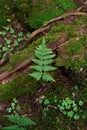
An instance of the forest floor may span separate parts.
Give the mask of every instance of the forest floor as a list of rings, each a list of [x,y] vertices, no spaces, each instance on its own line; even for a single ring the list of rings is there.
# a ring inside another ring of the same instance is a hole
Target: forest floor
[[[2,43],[0,46],[2,52],[0,64],[1,64],[0,69],[0,97],[1,95],[0,102],[0,129],[5,125],[12,124],[5,119],[4,115],[8,114],[7,109],[11,106],[12,99],[16,97],[18,101],[17,105],[21,105],[21,109],[18,113],[21,115],[25,114],[36,122],[37,125],[27,129],[34,130],[87,130],[87,70],[86,68],[87,66],[85,53],[87,49],[87,12],[83,11],[80,11],[80,8],[78,8],[78,11],[73,13],[72,11],[65,14],[52,21],[47,22],[42,28],[36,30],[30,34],[28,34],[28,31],[23,28],[20,23],[11,23],[7,26],[9,27],[4,29],[0,34],[0,42]],[[33,64],[31,60],[34,56],[33,51],[37,45],[41,43],[41,38],[43,34],[47,42],[48,47],[51,48],[56,55],[54,64],[57,68],[57,70],[51,73],[57,82],[51,83],[43,83],[39,81],[37,82],[28,75],[31,71],[29,67]],[[63,106],[62,102],[65,101],[67,103],[66,99],[68,99],[68,105],[70,105],[70,108],[60,108]],[[73,100],[74,102],[74,108],[73,105]],[[4,59],[4,55],[6,56]],[[18,51],[15,53],[13,52]],[[62,60],[59,59],[62,58]],[[81,59],[82,60],[76,60]],[[76,108],[76,110],[73,109]]]

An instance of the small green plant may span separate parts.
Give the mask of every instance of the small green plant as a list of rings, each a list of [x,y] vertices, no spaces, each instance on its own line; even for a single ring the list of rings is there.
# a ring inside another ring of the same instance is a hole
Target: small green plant
[[[10,23],[11,21],[11,19],[10,18],[5,19],[8,20],[6,21]]]
[[[40,104],[44,104],[44,109],[43,109],[46,116],[47,114],[50,110],[50,108],[53,108],[57,110],[58,109],[59,109],[61,113],[62,113],[66,116],[71,119],[77,120],[81,119],[79,118],[85,119],[87,116],[82,108],[82,107],[84,104],[85,103],[81,100],[80,99],[77,103],[75,100],[68,97],[64,98],[66,99],[61,100],[55,96],[53,97],[51,98],[53,99],[40,99],[39,102]]]
[[[13,113],[9,115],[5,115],[6,118],[13,123],[15,124],[10,126],[4,127],[3,126],[2,130],[26,130],[26,128],[27,126],[36,125],[36,123],[30,119],[25,115],[20,115],[16,112],[20,110],[20,106],[16,104],[19,102],[15,99],[17,98],[14,98],[12,104],[11,102],[11,107],[7,108],[7,110],[10,114],[10,112]]]
[[[22,37],[23,35],[23,33],[21,32],[17,34],[19,35],[17,36]]]
[[[17,47],[19,45],[18,41],[15,41],[13,45],[15,47]]]
[[[22,43],[25,39],[25,42],[28,38],[30,33],[28,33],[30,32],[26,33],[26,35],[22,33],[24,32],[18,32],[18,34],[16,34],[15,29],[11,27],[7,27],[9,26],[5,27],[4,25],[3,29],[4,30],[0,32],[0,34],[2,37],[4,41],[4,43],[1,43],[0,49],[1,51],[0,50],[1,55],[0,53],[0,60],[2,57],[6,57],[9,52],[15,50],[15,48],[19,46],[20,43],[21,45],[21,41]]]
[[[26,130],[26,128],[25,127],[33,125],[36,125],[36,123],[30,119],[25,115],[20,116],[20,115],[16,113],[13,115],[5,115],[6,118],[8,118],[8,120],[12,122],[13,124],[14,122],[14,125],[1,128],[3,129],[1,130]]]
[[[12,28],[10,28],[10,33],[13,34],[14,34],[14,29]]]
[[[10,113],[15,113],[13,114],[17,113],[17,110],[18,112],[21,108],[18,104],[18,102],[16,98],[14,98],[12,103],[11,104],[11,105],[8,109],[7,107],[7,112]]]
[[[76,101],[72,99],[71,99],[68,97],[67,97],[64,99],[59,101],[58,108],[61,109],[59,110],[63,112],[63,114],[70,118],[72,118],[76,120],[79,120],[82,116],[82,118],[86,116],[83,114],[83,110],[79,108],[81,107],[79,106],[83,106],[84,102],[80,100],[79,100],[77,104]]]
[[[47,48],[45,38],[44,40],[44,36],[43,39],[42,44],[37,47],[36,48],[35,53],[34,53],[37,59],[32,59],[33,62],[37,64],[38,65],[31,66],[31,70],[32,68],[35,72],[34,71],[31,75],[30,73],[29,75],[34,78],[38,81],[38,80],[42,79],[42,80],[47,82],[48,81],[53,81],[54,82],[55,81],[52,77],[48,72],[52,71],[56,69],[57,68],[50,65],[50,64],[54,62],[54,59],[53,59],[55,56],[55,54],[53,54],[52,50]]]

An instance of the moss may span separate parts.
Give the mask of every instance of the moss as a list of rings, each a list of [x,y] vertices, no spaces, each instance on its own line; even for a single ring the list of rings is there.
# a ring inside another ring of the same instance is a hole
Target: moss
[[[77,18],[74,23],[76,25],[78,25],[87,24],[87,16],[82,16],[78,18]]]
[[[30,45],[26,46],[28,47],[20,51],[15,52],[14,54],[10,56],[9,60],[10,64],[13,64],[11,65],[18,63],[18,62],[22,62],[27,59],[32,59],[33,55],[33,51],[35,47],[39,44],[41,43],[39,41],[41,40],[37,40],[35,41]]]
[[[13,97],[18,97],[22,95],[23,96],[24,95],[28,95],[34,92],[36,88],[37,87],[38,87],[37,83],[35,82],[36,81],[31,78],[31,76],[30,78],[28,74],[23,74],[23,75],[16,77],[12,82],[8,84],[4,84],[0,85],[1,100],[4,101],[2,100],[7,100],[15,98]]]
[[[80,68],[84,68],[85,64],[85,63],[84,59],[80,58],[76,57],[78,58],[73,59],[75,60],[72,59],[71,64],[71,66],[70,66],[73,71],[78,71],[79,73],[80,69]]]
[[[72,39],[71,39],[67,42],[65,48],[67,52],[68,50],[68,54],[71,56],[73,56],[75,54],[79,53],[84,46],[85,45],[85,41],[83,40],[85,40],[82,36],[81,38],[77,38],[80,40]],[[83,41],[83,42],[82,43],[82,41]]]
[[[72,9],[76,8],[75,4],[69,0],[61,2],[61,0],[57,0],[49,2],[48,3],[48,4],[44,2],[46,1],[41,0],[42,1],[38,1],[35,7],[33,7],[30,14],[29,21],[31,27],[36,28],[40,27],[46,22],[51,19],[55,17],[57,17],[61,15],[65,12]],[[42,5],[46,4],[46,6],[45,7]],[[43,3],[45,4],[42,4]]]
[[[67,30],[67,25],[62,22],[61,24],[56,24],[58,25],[53,26],[50,32],[53,33],[58,32],[62,32],[63,30],[63,32]]]
[[[77,57],[73,59],[70,57],[68,57],[65,59],[58,57],[56,60],[56,66],[61,67],[62,66],[66,68],[66,69],[70,69],[69,68],[73,71],[78,72],[80,71],[80,68],[84,68],[85,64],[85,60],[83,58]]]
[[[76,32],[78,28],[78,26],[76,25],[69,25],[66,31],[66,35],[67,34],[69,38],[73,38],[73,37],[77,36]]]

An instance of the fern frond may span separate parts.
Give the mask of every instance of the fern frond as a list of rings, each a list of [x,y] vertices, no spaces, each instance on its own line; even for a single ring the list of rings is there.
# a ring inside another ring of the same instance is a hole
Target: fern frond
[[[53,54],[49,55],[44,56],[43,60],[44,59],[45,60],[46,59],[50,59],[55,57],[55,54]]]
[[[53,59],[43,60],[36,59],[32,59],[33,62],[39,65],[47,65],[53,63],[55,61]]]
[[[37,81],[41,79],[42,75],[41,72],[34,72],[30,74],[29,75],[37,80]]]
[[[35,54],[35,55],[38,59],[43,60],[42,54]]]
[[[39,54],[35,54],[36,57],[41,60],[50,59],[55,57],[55,54],[45,55]]]
[[[43,50],[35,50],[35,56],[37,54],[41,54],[42,56],[50,54],[52,54],[52,50],[50,49],[43,48]]]
[[[43,73],[42,77],[43,81],[47,81],[46,82],[50,81],[55,82],[55,81],[50,74],[46,73]]]
[[[22,116],[21,117],[21,118],[18,123],[19,125],[24,127],[27,126],[35,125],[37,124],[26,116],[24,115]]]
[[[5,115],[5,117],[7,117],[9,121],[14,122],[12,123],[16,123],[20,120],[20,116],[16,113],[15,115]]]
[[[34,70],[42,72],[43,68],[43,67],[39,65],[36,65],[29,67]]]
[[[37,59],[32,59],[33,62],[37,64],[33,66],[31,66],[31,70],[32,69],[37,72],[33,72],[33,73],[29,75],[35,78],[36,80],[40,80],[41,79],[45,81],[56,81],[46,72],[52,71],[56,69],[57,68],[50,65],[50,64],[54,62],[54,59],[53,59],[55,56],[55,54],[53,54],[52,50],[48,48],[47,47],[45,43],[46,43],[45,39],[43,37],[42,44],[35,48],[37,49],[33,52],[36,52],[34,53]],[[44,73],[45,72],[47,73]]]
[[[38,59],[32,59],[33,62],[39,65],[43,65],[43,59],[42,61]]]
[[[50,65],[45,65],[47,66],[43,66],[43,71],[51,71],[56,70],[56,67],[54,67]]]
[[[18,125],[15,125],[11,126],[3,127],[2,130],[27,130],[24,128],[16,126]]]
[[[54,60],[52,59],[47,59],[49,60],[44,60],[43,63],[43,65],[48,65],[54,62]]]

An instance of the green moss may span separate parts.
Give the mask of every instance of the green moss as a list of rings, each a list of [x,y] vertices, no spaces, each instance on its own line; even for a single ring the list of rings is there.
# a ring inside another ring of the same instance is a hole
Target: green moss
[[[9,8],[11,6],[12,7],[12,2],[10,0],[3,0],[3,1],[2,0],[0,1],[0,29],[2,29],[2,26],[6,26],[8,22],[7,22],[7,20],[6,20],[7,18],[12,18],[12,14],[11,13],[12,13],[12,11],[11,8]],[[3,8],[4,7],[4,8]],[[9,9],[8,8],[9,8]]]
[[[83,58],[77,57],[73,59],[74,58],[68,57],[65,59],[58,57],[56,60],[56,66],[61,67],[62,66],[66,68],[66,69],[71,68],[71,70],[75,71],[76,72],[80,71],[80,68],[84,68],[85,64],[85,60]]]
[[[33,78],[30,78],[28,74],[23,74],[23,75],[16,77],[12,82],[8,84],[4,84],[0,85],[1,100],[7,100],[15,98],[13,97],[18,97],[22,95],[23,96],[24,95],[28,95],[34,92],[36,88],[37,86],[38,88],[37,82],[36,84],[35,80],[31,79]]]
[[[75,4],[72,2],[70,1],[72,0],[63,1],[63,2],[60,0],[58,0],[52,1],[47,4],[46,4],[45,8],[43,5],[45,5],[45,1],[43,0],[39,1],[38,1],[35,7],[32,8],[29,19],[30,25],[31,27],[36,28],[40,27],[46,22],[51,19],[55,17],[57,17],[61,15],[65,12],[72,9],[76,8]],[[57,7],[58,6],[60,7]]]
[[[84,37],[80,37],[82,38],[79,38],[79,40],[73,39],[71,39],[67,42],[65,48],[67,52],[68,50],[68,54],[71,56],[73,56],[75,54],[79,53],[84,46],[86,41],[85,41]]]
[[[49,32],[53,33],[58,32],[62,32],[63,30],[63,32],[67,30],[68,26],[62,22],[62,23],[56,25],[52,27],[51,31]]]
[[[82,25],[83,23],[87,25],[87,16],[82,16],[78,18],[77,18],[74,23],[76,25]]]
[[[80,58],[76,57],[78,58],[72,59],[70,68],[74,71],[78,71],[79,73],[80,69],[80,68],[84,68],[85,64],[85,63],[84,59]]]
[[[73,38],[73,37],[77,36],[76,32],[78,28],[78,26],[76,25],[69,25],[66,31],[66,35],[67,34],[69,38]]]
[[[26,60],[27,59],[32,59],[33,57],[33,51],[35,47],[39,44],[40,44],[40,39],[39,39],[35,41],[31,44],[27,46],[28,47],[20,51],[15,52],[12,56],[10,56],[9,60],[10,64],[13,64],[11,65],[18,63],[18,62],[22,62]]]

